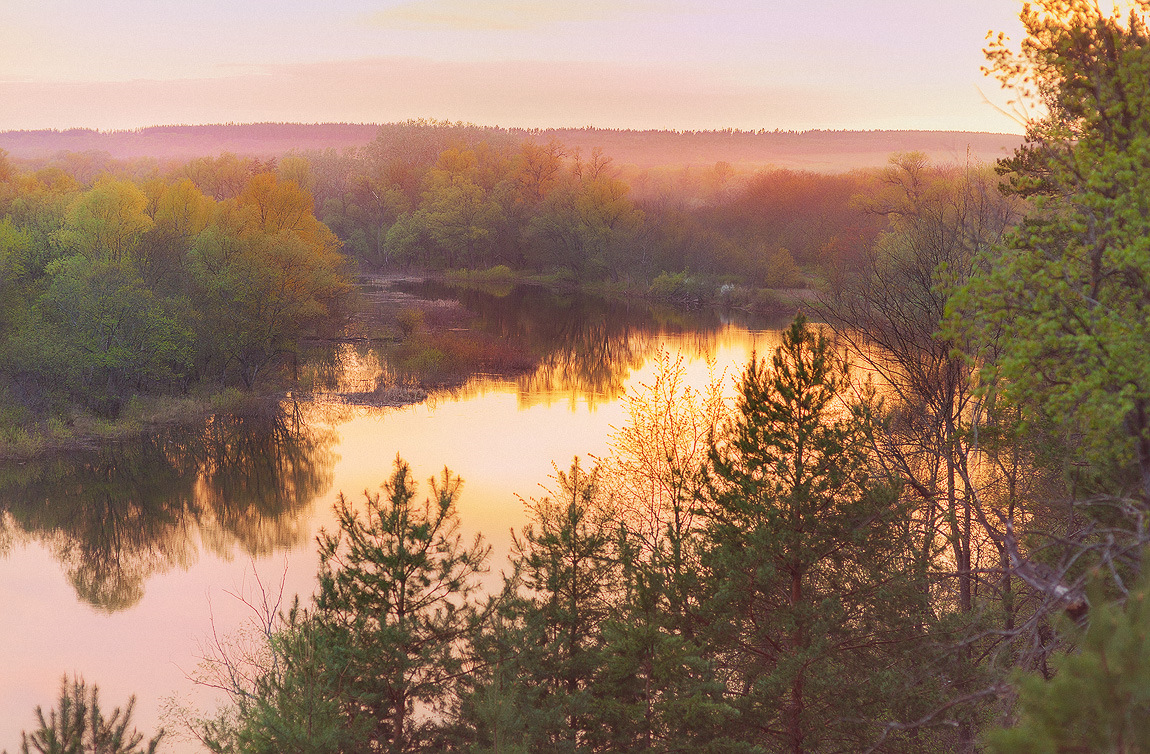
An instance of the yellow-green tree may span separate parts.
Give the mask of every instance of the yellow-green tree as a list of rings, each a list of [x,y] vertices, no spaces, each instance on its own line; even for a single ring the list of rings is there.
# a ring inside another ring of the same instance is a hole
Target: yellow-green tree
[[[1010,189],[1031,198],[1031,211],[1002,247],[987,255],[985,269],[951,305],[974,343],[984,346],[986,333],[1007,333],[993,366],[1009,396],[1034,406],[1075,441],[1077,460],[1091,464],[1109,493],[1134,494],[1144,503],[1150,499],[1150,362],[1143,355],[1150,338],[1150,130],[1150,32],[1144,16],[1150,5],[1139,0],[1129,16],[1105,12],[1093,0],[1040,0],[1025,7],[1021,18],[1028,34],[1016,52],[1001,39],[989,50],[990,68],[1008,84],[1017,84],[1042,113],[1028,122],[1027,144],[1002,166]]]
[[[342,300],[348,290],[343,257],[332,249],[313,245],[287,229],[273,234],[229,226],[226,217],[199,235],[191,250],[190,265],[203,317],[205,346],[222,369],[234,368],[249,389],[279,356],[294,354],[300,337],[341,316]]]
[[[94,187],[77,198],[68,208],[64,225],[60,233],[60,241],[66,248],[94,259],[104,258],[112,262],[135,261],[135,253],[145,232],[152,227],[153,221],[146,213],[147,197],[133,182],[102,177]]]

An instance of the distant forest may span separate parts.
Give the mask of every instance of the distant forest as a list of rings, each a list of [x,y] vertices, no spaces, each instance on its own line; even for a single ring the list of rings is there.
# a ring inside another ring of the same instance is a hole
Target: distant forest
[[[339,331],[354,271],[439,272],[481,280],[521,278],[623,298],[640,296],[692,306],[707,301],[775,313],[813,295],[840,292],[911,216],[958,211],[948,203],[976,207],[987,217],[1011,217],[1016,209],[996,191],[997,180],[987,163],[936,165],[922,151],[883,156],[884,168],[833,173],[773,167],[747,170],[729,162],[641,168],[601,148],[587,149],[540,133],[439,122],[415,121],[374,127],[374,138],[359,148],[298,150],[265,158],[228,152],[189,159],[117,158],[104,151],[65,151],[34,160],[0,152],[0,404],[0,441],[17,444],[27,429],[79,409],[113,420],[138,396],[179,396],[204,386],[273,386],[297,372],[300,337]],[[655,134],[650,139],[743,143],[813,139],[819,135],[731,133]],[[306,133],[307,126],[220,126],[222,133]],[[852,138],[877,141],[881,133],[823,135],[846,145]],[[645,137],[635,132],[573,132],[612,135],[620,143]],[[137,131],[140,140],[163,129]]]
[[[644,131],[591,128],[534,129],[467,126],[488,133],[500,133],[513,140],[558,141],[569,148],[589,152],[597,148],[612,156],[617,164],[648,168],[666,165],[708,165],[721,161],[743,168],[772,166],[828,172],[884,165],[891,152],[920,151],[936,162],[989,162],[1009,155],[1023,142],[1020,135],[942,131],[743,131],[730,129],[718,131]],[[399,129],[409,124],[322,124],[260,123],[250,124],[153,126],[142,129],[104,132],[88,129],[17,131],[0,132],[0,147],[16,159],[43,159],[65,152],[104,152],[116,160],[146,157],[183,160],[226,152],[268,158],[294,151],[362,148],[382,133]]]

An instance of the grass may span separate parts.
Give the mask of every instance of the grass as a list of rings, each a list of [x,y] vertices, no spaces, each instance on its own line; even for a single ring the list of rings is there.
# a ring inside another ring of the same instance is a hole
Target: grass
[[[510,294],[513,288],[517,283],[528,282],[527,277],[514,271],[506,265],[497,265],[490,268],[479,270],[447,270],[444,274],[444,280],[453,285],[463,288],[467,288],[484,291],[498,297],[504,297]]]
[[[116,419],[109,419],[73,408],[67,413],[52,413],[40,419],[9,405],[0,414],[0,459],[25,459],[48,452],[95,447],[101,443],[135,437],[161,426],[199,421],[214,413],[233,410],[254,397],[233,388],[226,388],[180,396],[132,396]]]

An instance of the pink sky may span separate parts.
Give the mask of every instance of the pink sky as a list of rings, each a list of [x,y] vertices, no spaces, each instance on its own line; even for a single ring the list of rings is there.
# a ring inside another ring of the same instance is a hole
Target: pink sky
[[[138,0],[4,0],[0,22],[0,129],[89,127],[111,129],[159,124],[270,121],[386,122],[421,117],[527,127],[570,126],[695,129],[734,127],[748,129],[881,128],[1019,131],[1019,126],[985,100],[1002,105],[1007,98],[979,72],[985,35],[992,28],[1017,35],[1019,2],[1008,0],[834,0],[807,4],[793,0],[580,0],[335,0],[321,4],[296,0],[278,2]]]

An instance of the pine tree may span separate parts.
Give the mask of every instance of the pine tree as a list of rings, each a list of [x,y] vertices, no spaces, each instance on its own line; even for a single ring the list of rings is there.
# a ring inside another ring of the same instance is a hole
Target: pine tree
[[[60,697],[56,708],[49,710],[47,718],[40,707],[35,708],[39,727],[31,733],[22,733],[21,754],[33,752],[40,754],[153,754],[163,736],[163,730],[142,746],[145,736],[130,726],[135,697],[130,698],[125,709],[116,708],[106,717],[100,707],[98,686],[88,687],[82,679],[76,678],[70,681],[65,677],[61,683]]]
[[[706,530],[704,589],[711,596],[705,607],[712,629],[711,639],[726,678],[729,700],[740,712],[736,734],[746,743],[791,753],[858,749],[863,733],[844,720],[861,720],[891,708],[883,687],[891,664],[884,647],[906,637],[907,619],[916,609],[915,594],[909,588],[905,521],[901,520],[896,492],[887,481],[872,474],[867,442],[873,420],[843,362],[823,335],[809,328],[801,314],[786,332],[769,365],[753,357],[741,380],[737,416],[717,440],[710,456],[710,481],[703,500]]]
[[[518,684],[514,693],[526,704],[521,710],[529,750],[541,752],[581,752],[595,750],[602,723],[597,695],[605,661],[603,625],[617,604],[618,562],[612,526],[600,498],[597,470],[586,471],[576,458],[568,472],[556,472],[557,490],[551,495],[527,503],[534,521],[514,543],[513,559],[522,584],[508,610],[519,641],[512,660]]]
[[[1077,651],[1056,659],[1056,674],[1049,682],[1037,673],[1019,677],[1019,720],[1015,728],[994,730],[986,738],[991,754],[1059,754],[1063,752],[1103,752],[1117,754],[1150,753],[1150,571],[1144,571],[1123,604],[1106,600],[1101,591],[1092,595],[1089,622]]]
[[[324,669],[342,705],[346,725],[364,725],[367,739],[360,748],[396,753],[417,750],[433,726],[430,713],[445,714],[452,702],[461,666],[460,647],[472,625],[474,579],[484,569],[489,549],[478,536],[470,546],[463,545],[455,506],[462,482],[445,469],[439,480],[431,479],[431,496],[421,505],[414,503],[417,490],[408,465],[397,457],[393,474],[383,486],[386,497],[365,493],[363,517],[341,495],[335,508],[341,531],[319,536],[321,564],[314,617],[327,655]]]
[[[617,608],[603,626],[603,668],[595,683],[597,717],[601,724],[597,738],[601,750],[640,752],[725,752],[733,749],[722,728],[735,713],[723,697],[724,688],[702,638],[705,634],[696,624],[700,596],[696,590],[686,591],[685,576],[674,561],[686,549],[694,550],[695,542],[674,541],[677,535],[671,522],[666,536],[653,551],[626,529],[619,531],[620,592]]]

